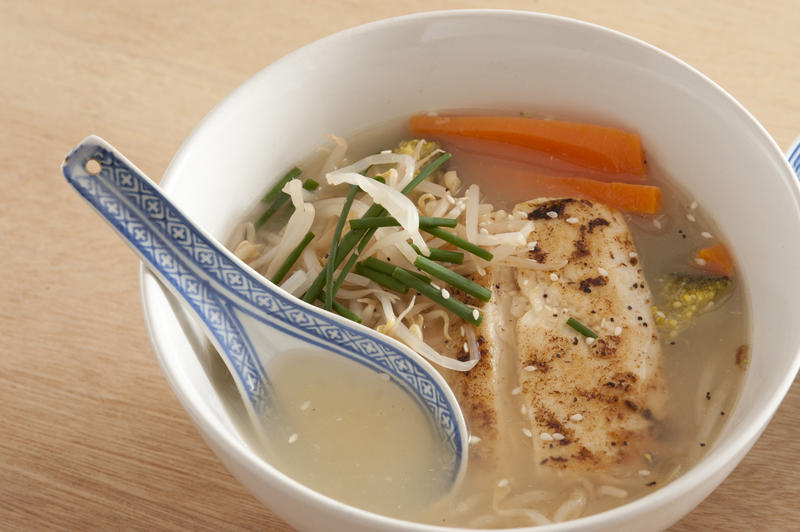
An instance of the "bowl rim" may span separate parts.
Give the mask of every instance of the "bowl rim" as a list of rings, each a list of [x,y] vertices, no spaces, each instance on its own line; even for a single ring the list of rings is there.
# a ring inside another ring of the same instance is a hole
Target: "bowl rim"
[[[171,184],[191,156],[192,147],[199,135],[243,93],[280,65],[310,52],[341,40],[355,38],[364,33],[378,32],[383,27],[401,24],[417,24],[449,17],[507,17],[580,27],[639,48],[674,63],[706,85],[747,123],[757,131],[760,141],[783,170],[782,178],[790,184],[796,205],[800,206],[800,188],[797,177],[774,139],[748,110],[718,84],[681,59],[645,41],[611,28],[573,18],[540,12],[505,9],[451,9],[409,14],[376,20],[341,30],[299,47],[262,68],[232,90],[205,115],[185,139],[167,167],[161,181],[162,188],[169,193]],[[228,449],[228,457],[243,466],[262,474],[271,487],[289,491],[289,496],[302,498],[311,506],[349,515],[362,523],[400,530],[430,531],[463,530],[458,528],[420,523],[389,517],[345,504],[311,489],[281,472],[259,457],[224,427],[199,404],[194,392],[183,388],[171,365],[168,351],[162,343],[151,308],[158,298],[173,298],[142,264],[139,274],[143,312],[150,340],[160,365],[174,393],[205,439],[216,447]],[[643,497],[605,511],[566,522],[534,527],[543,532],[590,528],[611,524],[623,516],[642,516],[676,501],[685,492],[699,489],[722,470],[726,472],[705,490],[712,492],[747,453],[766,427],[790,388],[800,368],[800,347],[799,345],[789,371],[766,399],[754,422],[744,427],[724,449],[713,446],[700,461],[675,480]],[[684,516],[687,512],[680,512],[673,522]],[[279,514],[280,508],[269,509]]]

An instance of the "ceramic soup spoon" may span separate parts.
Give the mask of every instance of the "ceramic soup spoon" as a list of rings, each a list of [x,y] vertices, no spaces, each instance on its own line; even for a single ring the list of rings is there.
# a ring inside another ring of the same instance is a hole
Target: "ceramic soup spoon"
[[[339,316],[302,302],[263,278],[190,220],[160,191],[159,187],[109,144],[95,136],[90,136],[74,148],[64,161],[62,171],[67,180],[121,236],[164,284],[195,314],[232,375],[254,425],[263,434],[269,430],[266,422],[276,409],[268,368],[271,357],[292,356],[287,352],[310,346],[343,357],[379,373],[411,395],[444,440],[449,451],[446,467],[453,487],[463,478],[467,460],[467,429],[459,407],[448,385],[426,360],[399,342]]]

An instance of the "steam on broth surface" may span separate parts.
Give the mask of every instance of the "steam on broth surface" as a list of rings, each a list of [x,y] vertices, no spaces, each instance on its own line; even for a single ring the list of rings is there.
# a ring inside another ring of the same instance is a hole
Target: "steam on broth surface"
[[[344,277],[336,299],[365,324],[401,340],[436,364],[458,396],[472,433],[468,476],[459,490],[442,500],[435,490],[443,485],[440,478],[416,479],[429,504],[409,501],[400,508],[382,508],[375,500],[331,492],[333,476],[301,474],[297,464],[309,462],[282,448],[273,459],[308,485],[354,505],[403,518],[453,526],[512,527],[567,520],[609,509],[643,496],[673,480],[695,464],[715,440],[735,402],[747,359],[748,321],[744,291],[733,272],[711,271],[718,264],[698,258],[697,250],[720,245],[722,233],[702,207],[677,189],[651,160],[645,176],[619,172],[612,179],[650,195],[657,185],[664,203],[653,213],[621,212],[582,192],[604,188],[608,173],[506,143],[449,134],[429,135],[427,143],[404,143],[396,153],[376,155],[359,166],[360,158],[397,147],[400,140],[421,137],[400,125],[364,132],[348,142],[334,137],[334,146],[303,164],[303,178],[320,182],[319,188],[291,197],[315,206],[314,224],[299,229],[295,242],[310,228],[316,236],[277,283],[300,297],[308,294],[315,278],[325,273],[337,222],[356,177],[340,175],[361,173],[399,190],[420,170],[447,151],[453,158],[409,194],[410,204],[385,197],[379,201],[400,223],[400,227],[380,227],[358,252],[356,269]],[[479,257],[421,228],[417,234],[432,248],[463,253],[461,263],[441,263],[479,287],[452,286],[433,275],[436,302],[410,289],[401,294],[369,266],[384,268],[390,278],[405,279],[395,268],[415,269],[419,241],[413,239],[414,220],[400,220],[402,209],[412,204],[418,216],[456,219],[447,230],[491,252],[492,260]],[[231,240],[231,249],[263,274],[278,261],[274,251],[293,229],[291,209],[283,209],[258,228],[251,222],[244,223]],[[375,198],[357,190],[347,218],[377,217],[370,209]],[[357,425],[338,435],[343,440],[360,438]],[[333,170],[345,184],[330,186],[325,175]],[[563,184],[580,184],[575,195]],[[345,457],[336,474],[347,474]],[[580,252],[559,247],[566,240]],[[263,205],[249,219],[262,218]],[[542,348],[544,340],[560,347]],[[584,374],[596,370],[594,381]],[[275,440],[289,441],[282,432]]]

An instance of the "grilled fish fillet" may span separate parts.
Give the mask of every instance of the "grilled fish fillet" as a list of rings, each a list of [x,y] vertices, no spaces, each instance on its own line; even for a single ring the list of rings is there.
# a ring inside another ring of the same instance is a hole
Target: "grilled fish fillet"
[[[536,225],[529,239],[529,257],[543,266],[536,270],[494,264],[477,282],[492,289],[492,300],[483,308],[484,320],[476,332],[483,358],[467,373],[444,372],[471,423],[471,433],[481,440],[471,448],[473,457],[482,461],[499,461],[504,449],[523,440],[536,464],[573,471],[610,471],[644,455],[651,448],[665,414],[666,395],[659,342],[652,314],[651,296],[626,222],[620,212],[595,202],[567,198],[532,200],[515,206],[514,213],[521,212]],[[592,341],[566,324],[570,316],[596,333],[598,338]],[[455,357],[463,339],[454,328],[448,350]]]

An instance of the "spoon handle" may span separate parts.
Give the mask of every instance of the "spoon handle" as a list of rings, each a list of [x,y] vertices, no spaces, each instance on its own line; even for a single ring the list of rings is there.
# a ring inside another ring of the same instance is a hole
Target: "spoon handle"
[[[268,415],[271,406],[268,377],[234,310],[230,295],[248,287],[249,276],[228,257],[221,253],[214,241],[191,223],[160,191],[156,185],[111,146],[98,137],[89,136],[65,158],[62,170],[68,181],[121,236],[160,279],[191,307],[202,322],[209,336],[228,366],[240,391],[249,401],[248,407],[255,416]],[[219,289],[227,283],[231,287],[227,295]],[[275,303],[266,298],[264,304],[269,307]],[[262,298],[268,295],[259,291],[257,297]]]
[[[458,462],[465,463],[466,430],[461,413],[445,381],[419,356],[395,341],[366,328],[307,304],[287,294],[257,274],[191,221],[163,195],[159,187],[109,144],[95,136],[90,136],[73,149],[62,164],[62,171],[67,180],[114,228],[160,279],[191,306],[203,323],[210,337],[226,361],[253,414],[268,413],[271,409],[268,377],[250,340],[241,319],[252,323],[251,317],[285,333],[289,341],[314,345],[337,353],[385,374],[419,400],[442,430]]]

